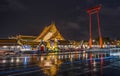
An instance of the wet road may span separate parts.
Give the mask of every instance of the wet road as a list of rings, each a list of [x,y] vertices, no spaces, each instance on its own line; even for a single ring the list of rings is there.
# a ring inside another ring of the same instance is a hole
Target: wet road
[[[30,55],[14,56],[0,57],[0,76],[120,76],[120,62],[117,57],[111,56],[107,53],[100,52],[90,53],[92,52],[87,53],[73,52],[67,52],[65,53],[54,53],[44,54],[37,56],[39,55]]]

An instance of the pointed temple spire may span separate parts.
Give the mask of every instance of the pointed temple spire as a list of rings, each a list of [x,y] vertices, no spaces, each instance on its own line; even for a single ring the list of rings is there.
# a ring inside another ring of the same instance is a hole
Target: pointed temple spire
[[[39,42],[42,40],[46,41],[51,40],[56,40],[54,39],[60,40],[64,40],[63,36],[61,35],[57,28],[55,24],[56,23],[52,21],[50,25],[45,27],[42,32],[34,41]]]

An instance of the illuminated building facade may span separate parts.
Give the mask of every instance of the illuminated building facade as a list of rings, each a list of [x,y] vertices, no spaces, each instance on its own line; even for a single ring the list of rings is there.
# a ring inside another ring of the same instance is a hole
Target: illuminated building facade
[[[24,49],[21,50],[39,50],[43,49],[52,50],[58,50],[58,41],[61,40],[66,40],[64,38],[60,33],[56,27],[55,23],[51,23],[50,25],[45,27],[39,36],[31,36],[19,35],[15,37],[10,37],[10,39],[17,39],[18,40],[17,43],[22,46],[23,46]],[[25,47],[29,47],[29,46],[32,48],[28,49]],[[44,44],[40,44],[43,43],[44,42]]]
[[[18,43],[18,40],[16,39],[0,39],[0,51],[6,50],[7,51],[11,50],[11,51],[15,50],[13,51],[18,51],[22,48],[21,47]]]

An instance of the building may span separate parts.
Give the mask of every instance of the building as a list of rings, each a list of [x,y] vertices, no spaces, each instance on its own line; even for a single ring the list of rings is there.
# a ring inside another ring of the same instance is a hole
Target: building
[[[16,39],[0,39],[0,51],[4,50],[9,51],[18,51],[22,48],[21,47],[18,43],[18,40]]]
[[[19,35],[11,37],[10,37],[7,39],[1,39],[0,41],[0,45],[3,47],[7,47],[6,49],[4,48],[1,49],[6,50],[7,48],[7,51],[9,46],[9,50],[13,50],[15,49],[17,50],[19,46],[19,50],[22,51],[38,50],[47,51],[45,50],[58,51],[58,49],[67,50],[71,49],[75,48],[73,49],[77,49],[81,48],[81,42],[79,41],[75,41],[65,40],[64,38],[58,30],[55,24],[56,23],[51,23],[50,25],[46,26],[43,30],[40,35],[36,36],[35,36]],[[13,49],[11,48],[16,47]]]

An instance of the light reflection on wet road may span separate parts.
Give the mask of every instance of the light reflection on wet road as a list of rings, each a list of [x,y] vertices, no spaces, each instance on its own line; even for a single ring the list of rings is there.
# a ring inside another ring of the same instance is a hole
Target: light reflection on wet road
[[[112,56],[111,56],[107,53],[98,53],[100,52],[90,53],[91,52],[87,53],[83,52],[84,53],[75,52],[73,53],[67,52],[65,53],[53,53],[38,55],[40,56],[34,55],[25,55],[17,57],[5,57],[0,59],[0,76],[33,76],[109,76],[120,76],[120,72],[119,74],[120,68],[120,61],[116,60],[116,58]]]

